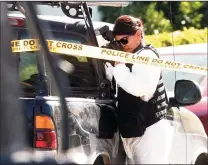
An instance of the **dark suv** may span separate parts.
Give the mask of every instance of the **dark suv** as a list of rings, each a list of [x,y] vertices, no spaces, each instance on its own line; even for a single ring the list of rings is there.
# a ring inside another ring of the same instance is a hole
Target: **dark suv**
[[[62,78],[60,79],[61,85],[64,89],[66,103],[73,117],[67,123],[69,131],[68,137],[69,147],[67,155],[71,160],[79,164],[108,164],[113,162],[115,158],[120,156],[120,152],[118,152],[120,139],[116,125],[116,108],[109,80],[105,80],[104,60],[95,59],[84,57],[80,58],[73,55],[66,55],[55,53],[50,53],[59,65],[57,69]],[[22,100],[28,123],[29,141],[32,148],[34,148],[34,152],[42,154],[54,154],[58,153],[62,139],[61,134],[61,111],[60,102],[53,80],[48,72],[46,63],[44,58],[40,58],[38,51],[26,51],[28,52],[15,53],[20,76],[22,92],[20,98]],[[174,132],[172,148],[169,159],[170,163],[192,163],[196,161],[199,155],[207,153],[206,147],[207,137],[201,123],[195,115],[184,109],[178,110],[177,106],[188,105],[181,100],[180,103],[176,101],[171,104],[167,115],[167,119],[173,126]],[[42,27],[45,39],[55,40],[69,42],[98,46],[98,41],[100,46],[107,42],[100,36],[95,36],[95,30],[105,25],[112,27],[112,25],[102,22],[93,22],[93,29],[88,28],[88,23],[81,20],[51,16],[38,16],[39,20],[38,24]],[[17,40],[30,39],[31,37],[27,27],[25,17],[21,14],[8,14],[9,20],[12,30],[12,39]],[[179,85],[184,83],[192,89],[190,93],[201,93],[192,81],[178,81],[175,87],[175,91],[181,90]],[[200,98],[193,98],[189,97],[183,100],[187,100],[191,99],[190,105],[198,102]],[[63,65],[66,60],[68,65]],[[179,97],[183,99],[184,95]],[[171,98],[174,100],[180,98]]]
[[[84,57],[67,56],[59,54],[52,54],[59,58],[60,63],[65,60],[71,63],[73,67],[73,73],[68,73],[60,68],[58,68],[58,72],[62,75],[62,85],[65,90],[66,100],[70,109],[76,117],[78,125],[69,125],[71,131],[69,136],[70,142],[70,148],[84,146],[83,148],[79,148],[80,152],[77,156],[81,156],[81,152],[85,152],[85,156],[93,157],[89,160],[85,162],[86,158],[76,160],[84,163],[93,163],[99,155],[103,157],[103,160],[108,162],[117,151],[116,141],[114,139],[107,141],[103,144],[102,141],[96,138],[101,132],[99,134],[99,122],[104,119],[99,118],[100,114],[103,113],[103,118],[110,117],[105,122],[105,127],[111,127],[112,123],[116,121],[115,116],[115,112],[114,103],[111,99],[110,94],[110,87],[107,80],[101,81],[104,79],[105,73],[102,65],[100,65],[100,61],[95,59]],[[53,82],[47,77],[49,89],[46,89],[38,76],[40,72],[39,68],[40,62],[44,66],[44,61],[38,61],[37,52],[23,52],[19,53],[15,53],[19,70],[19,74],[21,82],[22,91],[21,98],[23,101],[25,110],[29,124],[28,131],[29,129],[31,147],[36,148],[35,153],[44,151],[45,154],[58,151],[60,139],[60,109],[59,100],[53,87]],[[45,32],[45,38],[49,39],[82,44],[89,45],[93,45],[85,25],[83,20],[70,19],[70,18],[64,20],[60,17],[43,16],[39,16],[39,23],[43,26],[49,27]],[[21,14],[8,14],[9,20],[12,30],[12,39],[17,40],[30,39],[31,37],[26,25],[26,18]],[[99,151],[99,147],[96,148],[98,141],[102,142],[98,145],[108,145],[107,152],[104,150]],[[95,28],[101,27],[107,24],[100,22],[98,22],[93,24]],[[72,151],[70,155],[73,159],[78,158],[73,154],[78,154]],[[93,144],[89,144],[89,137],[94,139]],[[113,134],[116,132],[116,128],[111,128]],[[103,42],[105,40],[99,37],[98,35],[99,41]],[[43,70],[43,72],[47,72],[47,70]]]

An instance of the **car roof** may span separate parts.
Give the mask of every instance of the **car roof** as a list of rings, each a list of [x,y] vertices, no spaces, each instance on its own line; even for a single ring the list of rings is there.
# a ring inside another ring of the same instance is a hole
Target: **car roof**
[[[45,23],[51,24],[51,28],[58,30],[65,30],[69,31],[78,32],[82,34],[82,35],[86,35],[86,25],[84,20],[82,19],[73,19],[66,16],[61,16],[43,15],[38,15],[38,18]],[[104,45],[109,42],[105,40],[100,34],[96,32],[96,29],[98,29],[106,25],[108,26],[110,30],[112,30],[114,25],[110,23],[99,21],[92,21],[93,27],[94,27],[98,43],[99,47],[100,46]],[[23,14],[19,13],[10,13],[9,12],[8,17],[13,18],[23,18],[24,20],[25,16]],[[54,25],[56,26],[53,26]]]
[[[77,25],[85,27],[85,23],[84,19],[75,19],[64,16],[60,16],[44,15],[38,15],[38,17],[40,20],[44,20],[50,22],[61,23],[68,24],[70,26],[77,26]],[[113,24],[105,22],[99,21],[92,21],[94,29],[95,29],[99,28],[105,25],[108,25],[111,30],[112,30],[113,26]],[[9,13],[8,16],[8,17],[17,18],[24,18],[26,17],[22,14],[13,13]]]
[[[159,48],[157,48],[158,53],[161,55],[173,55],[175,54],[176,55],[207,55],[207,45],[208,43],[203,43],[199,44],[191,44],[183,45],[171,46]],[[175,53],[173,54],[173,51]]]

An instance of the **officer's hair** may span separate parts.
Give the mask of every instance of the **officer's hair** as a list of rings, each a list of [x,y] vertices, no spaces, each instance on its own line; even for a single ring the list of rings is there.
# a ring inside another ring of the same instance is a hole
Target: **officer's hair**
[[[127,15],[123,15],[121,16],[116,19],[115,24],[117,24],[119,22],[126,22],[130,23],[128,22],[132,23],[132,27],[135,31],[139,30],[143,33],[140,34],[142,34],[142,38],[144,38],[144,28],[142,20],[138,18],[132,17],[134,16]]]

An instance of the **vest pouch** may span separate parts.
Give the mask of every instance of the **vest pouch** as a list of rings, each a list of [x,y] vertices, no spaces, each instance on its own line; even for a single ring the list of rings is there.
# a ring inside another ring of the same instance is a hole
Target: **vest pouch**
[[[146,127],[142,121],[141,119],[141,115],[138,113],[136,114],[119,114],[118,119],[118,126],[120,133],[124,139],[125,138],[139,137],[143,135],[146,129]]]

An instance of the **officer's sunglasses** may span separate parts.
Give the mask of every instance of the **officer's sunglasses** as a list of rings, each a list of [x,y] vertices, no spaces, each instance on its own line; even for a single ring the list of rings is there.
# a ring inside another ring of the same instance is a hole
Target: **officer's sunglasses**
[[[128,38],[132,35],[127,35],[129,36],[124,37],[119,40],[116,40],[119,42],[124,45],[128,44]]]

